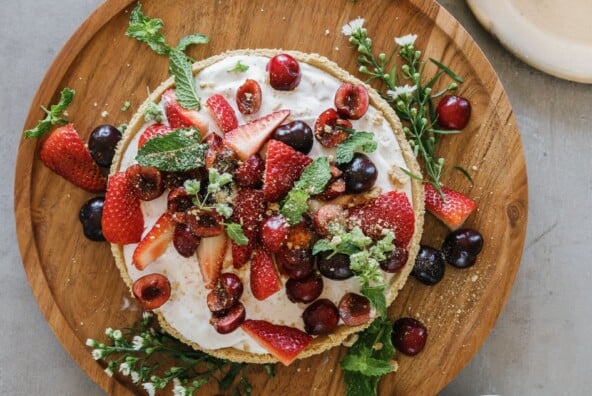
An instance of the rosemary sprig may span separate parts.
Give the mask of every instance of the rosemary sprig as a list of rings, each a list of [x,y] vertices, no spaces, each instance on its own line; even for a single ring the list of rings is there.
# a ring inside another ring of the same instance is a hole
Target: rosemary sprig
[[[92,355],[95,360],[104,360],[107,364],[105,371],[110,377],[117,371],[130,378],[136,384],[141,384],[148,394],[152,395],[172,383],[174,396],[191,396],[212,379],[217,381],[221,390],[231,390],[236,381],[232,395],[250,395],[252,389],[247,377],[249,365],[242,363],[236,363],[213,357],[203,352],[194,350],[156,327],[152,313],[145,312],[141,320],[132,328],[120,330],[108,328],[105,332],[110,342],[106,344],[93,339],[88,339],[86,345],[93,348]],[[270,377],[274,377],[274,366],[266,365],[266,371]]]
[[[413,48],[417,35],[408,35],[394,39],[397,46],[388,55],[384,53],[374,54],[372,48],[372,41],[363,25],[364,21],[361,17],[345,25],[342,32],[349,37],[349,41],[357,47],[359,72],[368,76],[367,82],[380,81],[382,90],[377,89],[378,93],[390,104],[404,124],[403,130],[416,156],[421,158],[428,181],[441,193],[442,178],[444,171],[445,159],[436,154],[435,149],[441,135],[459,133],[459,131],[442,130],[438,125],[434,99],[456,89],[463,79],[443,64],[433,59],[429,59],[439,69],[426,83],[424,73],[426,62],[422,60],[422,52]],[[441,91],[433,94],[433,87],[444,74],[454,81]],[[407,172],[409,176],[424,181],[421,176]],[[395,54],[403,61],[399,67],[395,61]],[[457,169],[468,176],[468,172],[456,166],[451,169]]]

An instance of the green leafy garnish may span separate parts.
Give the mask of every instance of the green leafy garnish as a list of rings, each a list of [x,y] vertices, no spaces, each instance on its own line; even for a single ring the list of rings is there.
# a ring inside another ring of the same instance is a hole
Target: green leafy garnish
[[[181,106],[187,109],[200,109],[200,100],[197,92],[192,70],[192,65],[183,52],[177,49],[173,49],[170,51],[169,66],[171,75],[174,76],[176,88],[175,92],[177,100]]]
[[[200,33],[195,33],[197,34],[192,34],[184,37],[180,40],[178,46],[177,44],[177,49],[180,51],[185,51],[190,45],[205,44],[209,43],[209,37],[205,35]]]
[[[120,110],[123,112],[127,111],[131,106],[131,102],[128,100],[126,101],[125,101]]]
[[[248,238],[246,237],[240,224],[234,223],[225,224],[225,228],[226,232],[230,239],[231,239],[238,245],[247,245],[249,242]]]
[[[337,146],[335,160],[337,164],[343,164],[352,161],[355,153],[360,152],[369,153],[374,152],[377,148],[377,143],[374,139],[374,133],[370,132],[349,130],[350,136],[344,141]]]
[[[344,379],[347,385],[347,396],[377,396],[377,386],[381,377],[393,371],[394,367],[392,362],[395,352],[391,339],[392,331],[392,323],[386,318],[379,317],[364,331],[360,334],[358,339],[354,345],[350,348],[347,354],[340,362],[344,375]]]
[[[322,193],[326,185],[331,178],[331,174],[329,162],[327,157],[318,157],[305,168],[299,179],[295,184],[293,188],[288,194],[281,207],[280,213],[285,216],[289,223],[293,225],[301,221],[302,215],[308,209],[307,200],[313,195]]]
[[[72,102],[76,91],[66,87],[61,91],[59,103],[51,105],[49,110],[48,110],[42,106],[42,110],[46,113],[45,119],[39,120],[38,124],[34,128],[26,130],[24,134],[25,139],[32,138],[36,138],[41,136],[48,132],[53,125],[66,125],[69,121],[61,116]]]
[[[129,376],[132,382],[142,386],[147,393],[151,394],[170,386],[174,395],[193,395],[199,393],[200,388],[212,380],[217,382],[221,390],[231,390],[233,395],[251,395],[252,389],[247,377],[249,365],[217,358],[187,346],[161,329],[157,329],[152,313],[145,312],[141,320],[132,327],[124,329],[106,329],[105,333],[109,341],[105,343],[89,338],[85,344],[92,349],[92,357],[96,360],[103,360],[106,364],[105,372],[110,376],[118,371],[125,376]],[[271,379],[274,375],[274,368],[270,365],[264,365]]]
[[[161,55],[167,55],[172,47],[166,44],[166,40],[164,36],[160,31],[164,27],[164,22],[159,18],[151,18],[144,15],[141,11],[142,4],[139,2],[130,14],[129,26],[125,33],[127,36],[148,44],[152,50]]]
[[[146,109],[144,114],[144,118],[146,122],[154,121],[158,123],[162,121],[164,119],[164,115],[163,111],[161,107],[152,102],[150,102]]]
[[[249,66],[242,63],[239,59],[233,68],[226,70],[229,72],[244,72],[248,70],[249,68]]]
[[[195,128],[191,127],[176,130],[164,136],[156,136],[146,142],[138,151],[136,158],[137,162],[143,166],[153,166],[162,171],[171,172],[186,171],[199,168],[204,165],[204,160],[208,145],[200,143],[200,132]]]

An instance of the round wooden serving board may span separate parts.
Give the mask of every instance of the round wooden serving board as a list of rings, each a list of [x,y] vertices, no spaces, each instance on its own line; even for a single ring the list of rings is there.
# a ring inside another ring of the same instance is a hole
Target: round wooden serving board
[[[201,32],[211,36],[211,44],[190,49],[189,54],[197,60],[234,48],[281,48],[320,53],[355,73],[357,54],[340,31],[342,26],[358,16],[364,17],[375,51],[391,51],[394,37],[414,32],[420,36],[415,46],[431,57],[439,59],[466,79],[459,92],[472,100],[473,118],[462,134],[444,138],[439,147],[450,165],[460,165],[473,173],[474,185],[454,171],[445,177],[446,184],[471,196],[480,205],[466,225],[481,230],[486,245],[475,267],[461,271],[447,265],[444,281],[430,288],[411,278],[390,310],[391,317],[409,316],[421,319],[430,330],[426,349],[413,359],[398,355],[399,371],[383,379],[378,390],[381,395],[425,395],[437,393],[465,366],[490,332],[509,295],[520,261],[525,236],[527,209],[527,179],[523,152],[517,125],[502,86],[484,55],[457,21],[432,0],[391,1],[387,0],[305,0],[297,2],[260,1],[176,0],[145,0],[143,10],[147,15],[164,19],[166,37],[171,44],[188,33]],[[16,171],[15,208],[20,249],[32,289],[44,314],[60,341],[87,374],[111,395],[128,395],[142,392],[125,378],[108,377],[85,345],[86,338],[104,339],[105,327],[121,328],[134,322],[140,313],[115,268],[108,244],[89,241],[83,236],[78,218],[79,207],[93,196],[54,174],[38,160],[39,140],[21,141]],[[168,77],[167,59],[152,52],[146,45],[124,36],[133,3],[127,0],[108,0],[78,29],[51,66],[32,103],[25,127],[30,129],[43,115],[38,106],[57,102],[61,89],[66,86],[76,89],[76,98],[68,113],[85,140],[93,128],[102,123],[117,125],[127,122],[149,91]],[[347,349],[336,348],[325,354],[298,361],[288,368],[278,366],[276,378],[270,380],[260,367],[249,371],[256,395],[337,395],[346,392],[338,362]],[[439,246],[448,230],[428,214],[422,243]],[[122,113],[121,106],[129,99],[133,108]],[[215,393],[215,384],[210,384],[204,394]]]

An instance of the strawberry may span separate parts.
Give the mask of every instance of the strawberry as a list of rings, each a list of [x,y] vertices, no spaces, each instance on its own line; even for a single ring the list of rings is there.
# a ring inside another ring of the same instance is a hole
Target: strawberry
[[[429,183],[424,183],[425,199],[425,209],[431,213],[448,226],[448,228],[454,231],[461,226],[472,212],[476,209],[477,205],[475,201],[464,195],[447,187],[442,187],[442,191],[444,195],[443,200],[438,191]]]
[[[125,172],[120,172],[110,176],[108,182],[104,203],[102,219],[102,226],[103,234],[107,241],[116,244],[127,244],[140,242],[144,228],[144,221],[140,205],[140,201],[133,193],[129,181]]]
[[[415,223],[414,211],[405,192],[390,191],[362,204],[354,207],[347,210],[347,216],[351,222],[352,226],[359,225],[364,233],[375,240],[381,239],[384,235],[383,230],[390,230],[394,232],[396,245],[402,247],[406,247],[413,236]]]
[[[272,257],[270,253],[263,249],[259,249],[254,252],[250,267],[250,283],[251,291],[254,297],[259,300],[264,300],[277,292],[281,289],[281,282]]]
[[[209,97],[206,101],[206,107],[209,109],[212,116],[221,130],[226,133],[238,127],[238,121],[234,110],[226,99],[221,94],[216,94]]]
[[[242,187],[248,187],[257,188],[261,186],[265,167],[265,163],[259,154],[253,154],[246,160],[240,163],[233,176],[237,184]]]
[[[171,128],[175,129],[193,126],[197,128],[202,136],[205,136],[209,130],[208,122],[203,115],[198,112],[199,111],[185,109],[180,105],[176,99],[175,90],[173,89],[169,89],[163,94],[162,99],[164,103],[165,111],[167,118]]]
[[[274,131],[276,127],[280,125],[290,114],[290,110],[280,110],[243,125],[229,132],[225,136],[225,144],[235,151],[239,159],[244,161],[252,155],[258,152],[269,137]]]
[[[273,324],[263,320],[245,320],[241,325],[242,330],[254,339],[254,340],[282,363],[287,366],[291,364],[302,351],[312,342],[313,338],[301,330],[291,327]]]
[[[58,128],[43,142],[40,153],[41,160],[48,168],[77,186],[91,192],[100,192],[105,190],[106,184],[106,178],[102,175],[99,167],[93,159],[89,151],[80,137],[72,124],[69,124]]]
[[[147,141],[156,136],[163,136],[168,134],[174,130],[172,127],[159,123],[150,126],[143,132],[138,141],[138,148],[142,147]]]
[[[234,211],[232,217],[232,221],[241,225],[245,235],[249,240],[248,245],[238,245],[232,241],[232,250],[233,264],[235,268],[241,268],[250,258],[251,254],[255,247],[257,242],[257,236],[259,232],[260,224],[262,218],[265,210],[265,204],[263,194],[260,190],[248,189],[240,189],[237,194],[234,205]]]
[[[225,232],[213,237],[202,238],[196,252],[201,272],[206,288],[212,289],[217,282],[222,269],[224,259],[226,252],[228,239]]]
[[[263,189],[265,197],[268,202],[275,202],[281,200],[292,188],[294,184],[299,178],[303,171],[313,160],[306,155],[295,150],[291,147],[280,141],[271,139],[269,142],[267,148],[266,167],[264,175],[264,185]]]
[[[144,270],[148,265],[154,261],[164,253],[172,241],[176,223],[173,219],[171,214],[165,212],[157,221],[136,247],[132,257],[132,262],[138,270]]]

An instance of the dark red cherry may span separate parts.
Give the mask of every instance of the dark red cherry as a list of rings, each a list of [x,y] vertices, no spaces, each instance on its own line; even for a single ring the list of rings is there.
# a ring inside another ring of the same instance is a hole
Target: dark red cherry
[[[356,326],[364,324],[370,320],[371,310],[371,305],[369,300],[364,296],[350,292],[345,294],[340,301],[338,307],[340,316],[346,325],[351,326]]]
[[[261,242],[264,248],[273,253],[277,253],[281,250],[287,239],[290,231],[289,224],[282,214],[275,214],[265,219],[262,224],[259,234]]]
[[[85,237],[94,241],[105,241],[102,231],[102,224],[101,224],[104,200],[104,197],[95,197],[86,202],[81,208],[79,212],[79,219],[82,224]]]
[[[258,82],[251,79],[247,79],[244,84],[239,87],[236,94],[236,101],[238,110],[243,114],[248,115],[255,113],[260,109],[262,98],[262,93],[261,88]]]
[[[162,195],[165,189],[164,181],[160,172],[157,168],[149,166],[149,167],[138,165],[140,164],[135,164],[126,169],[126,174],[129,181],[132,192],[140,199],[146,201],[150,201],[155,199]]]
[[[378,171],[375,165],[366,154],[356,153],[351,161],[338,167],[343,171],[343,177],[345,181],[346,192],[352,194],[356,194],[368,191],[374,186],[378,175]]]
[[[427,339],[427,330],[421,322],[412,318],[400,318],[393,323],[392,342],[396,350],[406,355],[411,356],[416,355],[423,350]]]
[[[444,257],[441,251],[425,245],[421,245],[415,260],[414,266],[411,274],[423,283],[429,285],[433,285],[441,281],[444,275],[445,265]]]
[[[395,273],[402,269],[406,263],[408,258],[408,254],[407,250],[401,247],[396,247],[393,251],[387,254],[387,258],[379,263],[382,270],[391,273]]]
[[[337,111],[343,118],[357,120],[364,116],[367,111],[369,104],[369,98],[367,88],[362,84],[355,85],[350,83],[342,83],[336,93],[334,101]]]
[[[440,101],[436,109],[438,123],[442,128],[450,130],[460,130],[466,127],[469,121],[471,113],[471,105],[469,101],[463,97],[452,95],[445,95]]]
[[[240,325],[245,319],[246,315],[246,311],[244,305],[240,302],[239,301],[228,310],[220,314],[213,314],[210,320],[210,324],[214,327],[217,332],[221,334],[227,334],[237,329]]]
[[[173,244],[175,248],[180,255],[184,257],[191,257],[195,253],[201,239],[192,233],[190,228],[185,224],[180,223],[176,225],[173,235]]]
[[[350,267],[350,260],[348,255],[339,253],[332,255],[328,252],[322,252],[317,257],[317,266],[322,275],[330,279],[337,280],[342,280],[350,278],[354,275]]]
[[[237,300],[241,298],[243,291],[243,284],[240,278],[236,274],[232,273],[222,273],[219,278],[222,285],[226,290],[228,292]]]
[[[320,275],[314,273],[303,280],[288,279],[286,283],[286,292],[289,300],[295,303],[298,302],[309,303],[315,300],[321,295],[323,288],[323,281]]]
[[[301,79],[300,67],[298,61],[288,54],[280,54],[271,58],[267,66],[269,73],[269,82],[272,87],[277,90],[292,90],[297,87]]]
[[[314,141],[313,133],[311,128],[306,122],[299,120],[281,125],[275,130],[272,136],[273,139],[281,141],[298,151],[307,154],[311,151]]]
[[[349,133],[339,128],[352,128],[352,125],[350,121],[340,118],[336,110],[332,108],[330,108],[321,113],[315,122],[314,131],[315,138],[324,146],[329,148],[337,146],[349,137]]]
[[[339,312],[334,303],[327,299],[319,299],[306,308],[302,315],[304,322],[305,331],[309,334],[314,335],[319,335],[331,333],[337,326],[339,319]]]
[[[132,290],[135,297],[140,303],[145,310],[152,310],[160,307],[169,299],[171,292],[171,287],[168,278],[161,274],[154,273],[152,274],[146,275],[138,279],[133,283]]]
[[[88,147],[92,157],[99,166],[107,168],[111,165],[118,142],[121,140],[122,136],[121,132],[115,127],[111,125],[100,125],[91,132],[89,139]]]

